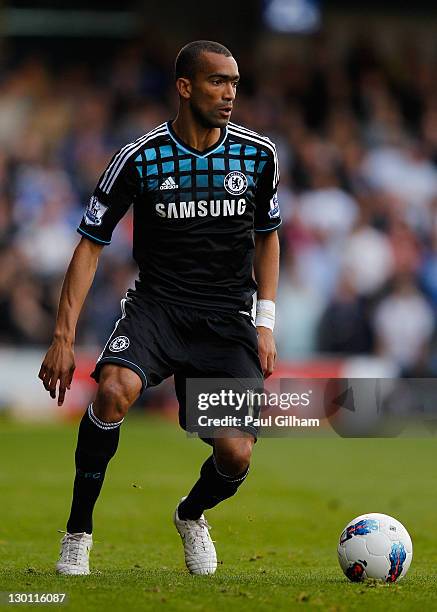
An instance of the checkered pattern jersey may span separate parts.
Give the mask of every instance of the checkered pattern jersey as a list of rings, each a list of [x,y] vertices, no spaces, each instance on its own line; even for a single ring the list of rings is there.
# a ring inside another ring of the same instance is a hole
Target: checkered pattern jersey
[[[232,123],[222,130],[219,140],[208,149],[200,152],[181,141],[168,121],[122,148],[114,155],[101,177],[77,231],[87,238],[100,244],[109,244],[115,227],[132,204],[133,208],[133,256],[139,267],[139,279],[136,284],[137,290],[162,301],[225,311],[249,310],[256,287],[252,274],[255,233],[275,231],[281,223],[277,194],[279,171],[275,145],[269,139],[243,127]]]

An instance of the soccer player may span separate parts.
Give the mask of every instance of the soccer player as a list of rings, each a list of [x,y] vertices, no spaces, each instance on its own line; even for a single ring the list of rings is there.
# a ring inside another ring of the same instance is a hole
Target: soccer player
[[[39,377],[50,394],[61,406],[75,370],[73,347],[78,317],[93,280],[101,249],[110,242],[113,229],[132,204],[134,216],[133,256],[140,270],[135,289],[129,289],[121,304],[121,315],[91,374],[98,383],[97,395],[83,416],[79,428],[75,460],[76,468],[71,509],[57,567],[59,574],[89,574],[89,552],[92,546],[92,514],[109,462],[117,450],[120,428],[126,413],[145,388],[154,386],[174,374],[181,427],[186,428],[186,378],[262,379],[272,374],[276,354],[273,334],[275,298],[279,265],[279,244],[276,230],[281,223],[276,194],[279,176],[275,146],[268,138],[229,122],[239,79],[237,63],[228,49],[212,41],[195,41],[182,48],[175,62],[175,76],[180,105],[175,119],[159,126],[116,152],[100,179],[77,231],[83,236],[74,253],[63,283],[53,340],[41,366]],[[257,430],[249,425],[226,435],[219,430],[208,442],[214,450],[200,468],[200,477],[186,497],[181,498],[174,515],[174,524],[183,541],[186,565],[192,574],[214,574],[217,564],[216,553],[203,512],[235,494],[247,475]],[[258,291],[256,326],[250,318],[254,291]]]

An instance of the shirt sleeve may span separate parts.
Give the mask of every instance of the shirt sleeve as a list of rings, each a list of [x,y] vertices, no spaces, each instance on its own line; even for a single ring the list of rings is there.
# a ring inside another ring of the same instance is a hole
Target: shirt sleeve
[[[137,195],[139,184],[138,175],[135,167],[130,159],[123,159],[123,148],[113,156],[101,177],[88,204],[77,230],[80,234],[99,244],[110,244],[113,230],[127,211]]]
[[[282,223],[277,193],[279,178],[279,169],[276,151],[272,143],[273,150],[269,152],[267,161],[265,163],[257,184],[255,196],[255,213],[254,226],[255,232],[268,232],[277,229]]]

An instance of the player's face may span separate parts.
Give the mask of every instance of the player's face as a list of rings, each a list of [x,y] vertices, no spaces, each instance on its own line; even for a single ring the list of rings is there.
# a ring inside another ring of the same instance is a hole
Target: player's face
[[[239,79],[238,67],[235,58],[209,52],[203,52],[196,75],[190,82],[191,87],[189,102],[193,114],[200,123],[206,127],[224,127],[230,119],[236,94],[236,90]]]

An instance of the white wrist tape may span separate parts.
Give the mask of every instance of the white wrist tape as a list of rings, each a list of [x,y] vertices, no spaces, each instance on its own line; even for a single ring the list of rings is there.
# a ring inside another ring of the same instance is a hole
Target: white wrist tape
[[[275,303],[270,300],[261,299],[257,301],[256,310],[256,314],[255,325],[267,327],[273,331],[275,322]]]

